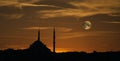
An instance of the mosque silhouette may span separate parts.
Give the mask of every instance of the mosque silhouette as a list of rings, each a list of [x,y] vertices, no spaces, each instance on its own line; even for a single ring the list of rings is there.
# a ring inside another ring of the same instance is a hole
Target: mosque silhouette
[[[22,50],[6,49],[8,50],[0,50],[0,61],[120,61],[120,51],[114,52],[111,51],[107,52],[98,52],[94,51],[93,53],[79,52],[72,52],[56,53],[55,50],[55,37],[56,39],[55,32],[55,28],[53,31],[53,52],[48,48],[47,48],[45,44],[43,44],[40,38],[40,30],[38,30],[38,39],[29,46],[29,48]]]
[[[28,61],[36,61],[34,60],[38,61],[39,59],[39,61],[43,60],[44,61],[48,61],[53,60],[53,56],[55,55],[53,55],[55,52],[55,48],[53,53],[49,48],[47,48],[45,44],[43,44],[40,38],[40,29],[38,32],[38,39],[29,46],[29,48],[22,50],[17,50],[9,49],[2,51],[1,49],[0,54],[0,61],[25,61],[23,60]],[[55,34],[55,29],[54,32]],[[54,33],[53,35],[55,35]]]

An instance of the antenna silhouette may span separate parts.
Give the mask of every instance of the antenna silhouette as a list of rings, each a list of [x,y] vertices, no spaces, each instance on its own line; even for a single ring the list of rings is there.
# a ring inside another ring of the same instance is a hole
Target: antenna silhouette
[[[55,33],[55,28],[53,28],[53,51],[55,54],[56,50],[55,52],[55,47],[56,41],[55,43],[56,39],[56,33],[55,35],[56,31]]]
[[[40,41],[40,28],[38,31],[38,41]]]

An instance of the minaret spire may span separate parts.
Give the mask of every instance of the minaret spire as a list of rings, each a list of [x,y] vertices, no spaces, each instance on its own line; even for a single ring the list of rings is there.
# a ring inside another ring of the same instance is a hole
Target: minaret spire
[[[38,31],[38,41],[40,41],[40,28]]]
[[[55,28],[53,28],[53,51],[55,54],[56,50],[55,52],[55,47],[56,41],[55,43],[56,39],[56,33],[55,35],[56,31],[55,33]]]

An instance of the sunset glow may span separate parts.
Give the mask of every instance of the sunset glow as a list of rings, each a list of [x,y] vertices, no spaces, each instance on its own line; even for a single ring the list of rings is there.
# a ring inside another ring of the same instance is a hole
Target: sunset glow
[[[56,51],[58,53],[63,52],[67,52],[72,51],[64,48],[57,48]]]
[[[77,51],[82,51],[91,52],[95,50],[96,51],[119,51],[120,49],[120,4],[120,0],[0,0],[0,49],[14,48],[15,49],[25,49],[29,47],[33,42],[37,40],[37,34],[38,28],[41,32],[41,40],[48,48],[49,46],[52,51],[53,43],[53,28],[57,29],[56,30],[56,51],[58,52]],[[82,26],[85,25],[84,27]]]

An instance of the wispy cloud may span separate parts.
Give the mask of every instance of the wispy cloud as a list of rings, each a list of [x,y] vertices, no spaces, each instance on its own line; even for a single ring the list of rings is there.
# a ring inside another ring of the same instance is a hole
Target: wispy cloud
[[[3,17],[6,17],[10,19],[19,19],[23,17],[23,14],[8,14],[6,15],[2,14]]]
[[[61,4],[56,5],[51,3],[50,1],[49,5],[47,2],[49,2],[49,0],[45,0],[44,2],[41,0],[10,0],[12,1],[8,0],[1,0],[0,2],[0,6],[11,6],[11,5],[18,8],[23,9],[24,5],[26,7],[30,7],[28,6],[32,7],[32,13],[34,10],[34,12],[38,11],[37,12],[36,18],[38,16],[41,18],[48,18],[63,17],[68,16],[83,17],[90,16],[98,14],[107,14],[116,13],[120,13],[119,0],[113,0],[115,1],[111,0],[110,1],[106,0],[92,0],[76,1],[77,0],[73,1],[74,0],[65,1],[61,0],[63,1],[57,1],[61,3]],[[33,9],[37,7],[47,7],[47,8],[43,10],[39,9]],[[69,4],[69,6],[74,6],[72,7],[66,8],[67,5],[61,5],[62,3],[60,2],[64,2],[64,4]],[[59,8],[57,9],[52,9],[54,8]],[[52,7],[53,8],[48,8],[48,7]],[[37,3],[39,4],[36,4]],[[48,10],[49,9],[51,10]]]
[[[59,27],[55,29],[58,31],[63,32],[68,32],[72,31],[72,28],[63,27]]]
[[[41,0],[1,0],[0,2],[0,6],[15,5],[23,5],[32,6],[33,3],[40,1]]]
[[[87,35],[80,33],[82,32],[73,32],[71,33],[64,33],[63,35],[59,35],[61,36],[57,38],[61,39],[68,39],[72,38],[83,37]]]
[[[40,1],[42,0],[16,0],[19,2],[30,3],[35,3]]]
[[[7,20],[12,19],[19,19],[23,17],[23,18],[27,18],[28,16],[28,14],[32,13],[33,14],[37,14],[35,12],[39,10],[35,8],[48,7],[46,8],[50,7],[55,8],[60,8],[62,7],[58,7],[53,5],[41,4],[35,4],[33,3],[41,1],[39,0],[0,0],[0,8],[1,8],[0,12],[1,12],[0,16],[7,18],[6,17],[9,19]],[[36,19],[37,16],[38,15],[34,15]],[[27,8],[30,7],[30,9],[24,9]]]
[[[112,7],[119,7],[120,3],[119,4],[120,1],[118,0],[85,0],[82,2],[76,1],[78,2],[74,1],[70,2],[69,3],[77,7],[79,7],[83,6],[91,8],[97,8],[102,7],[100,8],[105,7],[107,8],[108,6],[109,8]],[[110,5],[110,3],[111,3],[111,4]]]
[[[120,22],[119,22],[115,21],[117,22],[113,21],[115,22],[106,21],[106,22],[104,20],[104,23],[109,23],[114,24],[120,24]]]
[[[0,2],[0,6],[3,6],[10,5],[18,3],[17,0],[10,0],[12,1],[8,0],[1,0]]]
[[[28,27],[23,29],[30,30],[39,30],[37,29],[43,30],[47,30],[55,28],[53,27]],[[73,30],[71,28],[61,27],[56,27],[56,29],[55,27],[56,31],[61,32],[68,32]]]
[[[28,27],[23,29],[33,30],[37,29],[38,30],[39,29],[44,30],[48,29],[52,29],[54,27]]]
[[[86,0],[84,1],[80,2],[82,1],[76,1],[78,2],[74,1],[70,1],[66,2],[76,7],[78,8],[64,8],[56,10],[47,10],[39,11],[38,13],[42,14],[41,18],[50,18],[59,17],[70,16],[74,16],[81,17],[90,16],[98,14],[104,14],[119,13],[120,12],[119,8],[120,10],[119,4],[120,6],[120,4],[118,0],[112,1],[114,0],[107,1],[109,0],[101,0],[103,1],[96,0],[98,1],[94,0],[92,0],[88,1],[90,0]]]
[[[58,39],[68,39],[75,38],[88,37],[100,36],[100,37],[104,35],[105,37],[106,35],[107,34],[120,33],[120,32],[107,31],[94,31],[90,32],[73,32],[67,33],[63,33],[59,35]]]
[[[97,14],[107,14],[112,13],[112,11],[102,10],[100,11],[88,10],[74,9],[62,9],[60,10],[49,10],[39,11],[38,13],[42,14],[41,18],[51,18],[58,17],[71,16],[82,17],[89,16]]]
[[[7,0],[3,0],[1,1],[0,2],[0,6],[9,6],[9,5],[22,9],[22,7],[27,6],[40,7],[48,7],[61,8],[53,5],[52,5],[40,4],[42,5],[36,4],[33,3],[39,1],[37,0],[33,1],[35,0],[30,1],[26,1],[28,2],[24,1],[12,0],[11,1]]]

